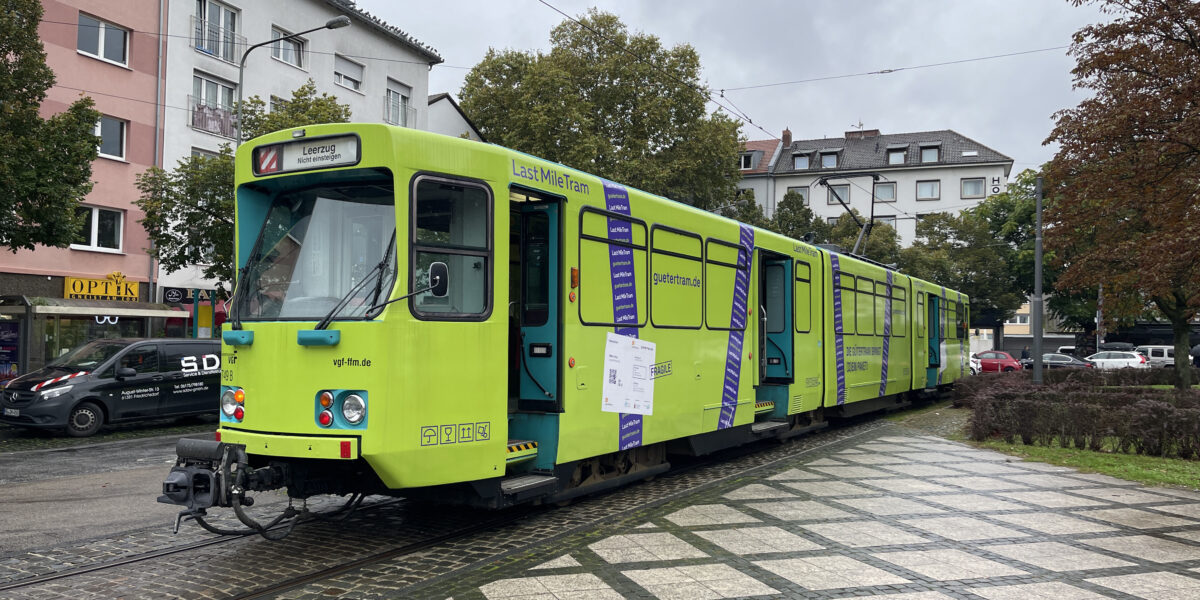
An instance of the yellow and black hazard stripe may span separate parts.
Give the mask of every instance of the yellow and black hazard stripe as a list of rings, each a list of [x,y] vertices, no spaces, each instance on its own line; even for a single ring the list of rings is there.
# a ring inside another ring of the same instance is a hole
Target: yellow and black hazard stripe
[[[762,402],[756,402],[755,407],[755,414],[761,413],[773,411],[775,405],[773,401],[766,401]]]
[[[512,463],[522,461],[537,455],[537,449],[538,443],[535,441],[510,441],[507,446],[507,455],[506,462]]]

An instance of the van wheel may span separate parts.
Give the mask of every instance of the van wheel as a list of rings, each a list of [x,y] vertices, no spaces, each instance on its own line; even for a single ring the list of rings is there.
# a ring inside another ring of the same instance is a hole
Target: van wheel
[[[66,432],[73,437],[87,437],[97,433],[103,424],[103,413],[98,406],[90,402],[83,402],[73,408],[69,414]]]

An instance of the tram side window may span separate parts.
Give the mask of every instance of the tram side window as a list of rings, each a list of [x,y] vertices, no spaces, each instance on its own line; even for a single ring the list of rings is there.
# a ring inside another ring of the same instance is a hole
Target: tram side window
[[[874,335],[876,318],[874,297],[875,285],[871,279],[861,277],[857,279],[857,335]]]
[[[967,322],[965,306],[963,302],[957,302],[956,305],[957,312],[956,333],[956,337],[960,339],[966,338]]]
[[[429,286],[428,271],[430,264],[441,261],[447,264],[449,275],[449,286],[447,296],[437,298],[428,292],[416,295],[412,302],[416,314],[442,318],[461,318],[477,320],[490,312],[491,237],[490,232],[490,191],[482,186],[460,181],[424,177],[418,180],[413,197],[412,268],[410,290],[415,291]]]
[[[795,267],[796,278],[794,294],[795,302],[795,320],[797,333],[811,333],[811,292],[812,288],[811,281],[811,266],[805,262],[797,261]]]
[[[704,273],[705,283],[705,320],[708,328],[718,330],[744,330],[748,319],[746,302],[748,298],[750,256],[745,249],[731,242],[709,238],[706,243],[706,259]],[[741,276],[741,282],[746,288],[740,298],[736,291],[739,272]]]
[[[581,229],[579,247],[580,278],[579,311],[581,322],[586,325],[621,326],[642,327],[648,320],[647,250],[648,238],[646,225],[639,221],[615,216],[585,207],[581,213]]]
[[[941,298],[940,303],[941,308],[940,313],[941,320],[940,323],[940,338],[944,340],[953,336],[948,336],[947,333],[949,323],[953,320],[951,313],[951,307],[947,298]]]
[[[652,230],[651,321],[655,327],[676,328],[701,328],[703,319],[702,254],[702,240],[698,235],[656,225]]]
[[[874,300],[876,320],[875,321],[875,334],[879,336],[884,336],[886,332],[890,337],[891,315],[889,312],[887,286],[886,282],[876,282]]]
[[[841,316],[840,330],[835,319],[835,334],[855,334],[855,277],[844,272],[834,271],[833,279],[835,283],[835,302],[840,300]]]
[[[903,287],[893,286],[892,297],[892,323],[891,332],[894,337],[905,337],[908,325],[908,316],[906,298],[906,291]]]

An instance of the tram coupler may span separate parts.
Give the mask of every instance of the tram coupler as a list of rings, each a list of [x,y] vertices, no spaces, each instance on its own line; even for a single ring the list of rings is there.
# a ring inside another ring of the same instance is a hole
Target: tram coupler
[[[232,495],[229,491],[235,482],[225,479],[244,475],[240,470],[235,474],[230,468],[239,462],[239,456],[244,465],[244,446],[208,440],[185,439],[178,440],[176,451],[178,459],[163,483],[163,494],[157,498],[158,502],[183,506],[187,508],[177,519],[177,524],[185,518],[203,514],[204,509],[216,506],[232,506]]]

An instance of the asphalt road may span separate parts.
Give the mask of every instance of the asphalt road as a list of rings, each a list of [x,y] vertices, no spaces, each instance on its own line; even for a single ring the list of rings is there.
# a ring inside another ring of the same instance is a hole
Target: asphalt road
[[[180,436],[176,435],[55,449],[0,453],[0,556],[36,548],[45,548],[152,526],[171,527],[179,507],[156,503],[162,481],[175,460],[174,447]],[[211,438],[212,433],[192,434],[186,437]]]

